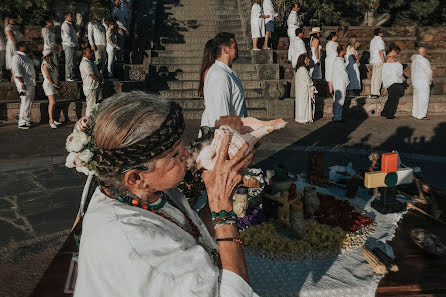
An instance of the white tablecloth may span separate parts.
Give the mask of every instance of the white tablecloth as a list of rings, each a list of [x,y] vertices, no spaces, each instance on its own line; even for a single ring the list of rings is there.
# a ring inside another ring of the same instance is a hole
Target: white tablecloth
[[[339,255],[320,260],[282,261],[261,258],[256,256],[246,255],[251,285],[257,294],[262,297],[302,296],[357,297],[375,296],[375,292],[379,282],[382,277],[375,274],[362,255],[360,248]],[[366,190],[360,188],[355,199],[344,198],[365,211],[371,217],[377,222],[376,230],[367,241],[367,245],[371,248],[378,246],[393,257],[392,248],[384,242],[393,238],[398,222],[406,212],[383,215],[370,207],[371,197]],[[346,191],[332,186],[328,189],[317,188],[318,192],[334,195],[339,198],[343,198]],[[298,189],[302,190],[306,184],[303,179],[299,179],[296,183]]]

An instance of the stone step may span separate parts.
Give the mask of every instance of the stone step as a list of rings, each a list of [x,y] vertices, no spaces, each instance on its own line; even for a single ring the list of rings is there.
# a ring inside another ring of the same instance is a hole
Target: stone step
[[[171,37],[176,38],[174,37],[192,38],[205,38],[209,39],[215,37],[215,36],[218,32],[217,30],[209,31],[200,31],[188,30],[186,31],[175,32],[169,33],[170,32],[162,33],[160,35],[161,37],[165,37],[169,38]],[[242,36],[242,32],[240,29],[236,29],[231,31],[231,33],[234,33],[236,37],[237,36]]]
[[[229,24],[226,20],[212,19],[199,19],[191,17],[190,18],[181,20],[174,18],[176,19],[169,20],[170,22],[177,23],[190,27],[198,27],[203,26],[201,27],[214,26],[224,26],[229,25],[230,27],[231,28],[239,26],[242,24],[240,19],[236,19],[232,20]]]
[[[150,65],[152,66],[154,71],[159,72],[171,72],[178,74],[185,73],[185,75],[191,73],[199,73],[201,65],[201,60],[200,63],[196,64],[173,65]],[[257,69],[256,65],[252,64],[236,64],[238,63],[234,64],[232,68],[239,74],[248,72],[251,73],[257,73]]]
[[[208,7],[204,6],[196,7],[188,7],[184,6],[184,7],[169,8],[164,11],[166,16],[175,16],[175,18],[178,16],[189,16],[193,17],[214,16],[217,18],[221,16],[239,16],[239,11],[238,7],[234,6],[228,7],[218,6]],[[163,14],[160,15],[163,17]]]
[[[170,58],[181,57],[202,58],[203,54],[203,49],[201,48],[196,50],[189,48],[189,51],[175,50],[168,50],[152,51],[152,58],[157,57],[165,57]],[[239,49],[239,57],[243,57],[246,58],[251,57],[251,51],[249,50],[243,50]]]
[[[202,59],[201,57],[153,57],[152,60],[152,65],[181,65],[194,64],[201,65]],[[236,60],[238,64],[250,64],[251,62],[251,57],[240,57]]]
[[[198,72],[194,73],[180,72],[176,74],[175,78],[179,81],[199,81],[200,79],[200,73]],[[255,72],[242,72],[238,74],[240,78],[243,81],[255,80],[258,79],[258,74]]]
[[[201,44],[192,45],[188,43],[165,43],[161,46],[163,46],[165,50],[185,51],[194,50],[198,51],[202,53],[204,45],[204,44],[199,43]],[[240,50],[249,50],[251,49],[251,45],[245,44],[238,44],[239,51]]]
[[[214,37],[216,35],[212,35],[208,37],[187,37],[189,36],[175,35],[177,36],[169,37],[161,37],[161,44],[189,44],[193,47],[200,46],[198,45],[204,46],[204,45],[209,39]],[[237,39],[237,44],[244,45],[248,44],[247,43],[244,37],[235,35],[236,41]]]
[[[197,89],[190,89],[188,90],[165,90],[159,91],[160,95],[167,99],[172,100],[178,99],[179,100],[188,99],[197,97]],[[261,90],[245,90],[245,98],[249,99],[254,98],[262,98],[263,96],[263,91]]]
[[[166,83],[169,90],[186,90],[193,89],[197,90],[199,86],[199,80],[173,80],[171,81],[167,81]],[[242,80],[242,84],[245,91],[248,90],[254,90],[261,89],[263,88],[265,84],[263,81],[253,80]],[[157,83],[159,81],[157,81],[153,83]]]

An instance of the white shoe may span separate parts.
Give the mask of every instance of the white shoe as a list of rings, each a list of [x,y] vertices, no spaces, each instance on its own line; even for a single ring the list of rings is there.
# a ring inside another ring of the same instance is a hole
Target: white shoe
[[[62,125],[62,123],[57,121],[53,121],[54,124],[57,125]]]
[[[57,127],[58,126],[54,123],[49,123],[49,124],[52,129],[56,129]]]
[[[69,78],[64,81],[73,82],[76,80],[72,79]]]

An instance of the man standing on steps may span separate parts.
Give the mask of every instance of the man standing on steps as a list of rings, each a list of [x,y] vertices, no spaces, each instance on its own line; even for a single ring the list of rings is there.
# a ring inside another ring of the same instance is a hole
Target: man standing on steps
[[[418,53],[414,58],[411,65],[411,77],[413,88],[413,103],[412,116],[417,119],[427,120],[429,118],[426,117],[428,109],[430,90],[430,86],[433,82],[432,75],[432,70],[429,62],[426,56],[427,52],[425,47],[419,47]]]
[[[118,26],[118,45],[121,50],[118,54],[119,59],[122,60],[123,58],[123,51],[125,43],[126,36],[129,34],[129,27],[130,25],[128,21],[128,13],[126,9],[126,6],[122,5],[121,1],[119,0],[115,0],[115,2],[114,7],[112,11],[112,15],[115,19]]]
[[[288,59],[290,62],[292,59],[292,46],[293,42],[296,37],[296,29],[300,27],[299,19],[297,13],[300,9],[298,4],[296,3],[295,3],[288,17],[287,22],[287,34],[289,38],[289,42]]]
[[[34,100],[36,80],[36,76],[34,67],[34,63],[32,59],[26,55],[27,49],[24,42],[19,42],[16,44],[17,48],[17,52],[12,59],[12,68],[14,76],[14,80],[21,100],[19,118],[18,127],[21,129],[28,129],[32,127],[31,118],[32,105]]]
[[[382,69],[385,62],[385,44],[382,38],[383,34],[383,30],[380,28],[375,28],[374,33],[375,37],[371,40],[370,45],[370,60],[369,62],[372,66],[371,90],[370,97],[375,99],[379,98],[382,81]]]
[[[215,127],[215,122],[222,116],[233,115],[243,117],[247,116],[243,87],[240,79],[237,73],[232,70],[232,64],[238,57],[238,49],[234,34],[225,32],[220,32],[214,39],[214,44],[217,57],[214,64],[209,68],[204,85],[204,91],[205,109],[202,115],[201,126]]]
[[[102,91],[100,85],[104,82],[100,74],[94,61],[94,54],[90,47],[83,50],[83,58],[80,64],[80,71],[83,83],[83,91],[86,98],[86,116],[89,116],[93,107],[97,102],[97,101],[102,99]]]
[[[88,29],[88,38],[91,48],[94,52],[95,57],[95,61],[97,66],[101,72],[102,75],[104,75],[106,68],[107,53],[106,50],[106,29],[103,24],[99,21],[92,18],[87,27]]]
[[[263,5],[263,15],[265,15],[265,32],[266,30],[265,37],[264,46],[263,48],[268,50],[271,49],[268,45],[269,39],[271,38],[272,34],[274,31],[275,24],[274,19],[277,15],[277,14],[271,1],[272,0],[264,0]]]
[[[76,63],[76,50],[78,46],[78,38],[74,27],[72,24],[72,13],[68,11],[65,15],[65,20],[61,27],[61,35],[63,48],[65,55],[65,81],[74,81],[75,77],[74,71]]]
[[[332,67],[332,72],[333,98],[333,122],[343,123],[342,113],[345,100],[346,90],[347,86],[349,85],[349,81],[347,71],[346,72],[344,57],[346,53],[346,49],[344,45],[339,45],[337,48],[337,57],[336,57]]]

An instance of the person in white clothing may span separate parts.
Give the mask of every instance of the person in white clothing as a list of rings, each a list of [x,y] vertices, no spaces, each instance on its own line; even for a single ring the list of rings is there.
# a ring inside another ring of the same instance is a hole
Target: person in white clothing
[[[116,22],[118,26],[117,31],[118,35],[117,36],[118,41],[118,45],[121,49],[119,53],[118,52],[119,59],[123,60],[122,51],[124,48],[125,41],[126,37],[129,33],[129,30],[128,15],[125,9],[120,0],[115,0],[114,7],[112,11],[112,17],[114,17]]]
[[[86,98],[86,116],[89,116],[91,112],[93,107],[98,101],[102,100],[102,95],[101,84],[104,82],[100,74],[94,61],[94,54],[90,47],[83,50],[83,56],[82,60],[80,64],[80,71],[83,83],[83,91]]]
[[[349,40],[349,44],[347,47],[345,58],[346,68],[350,82],[347,88],[348,95],[354,97],[355,95],[359,95],[361,88],[361,84],[359,66],[360,62],[359,61],[357,50],[360,45],[353,36]]]
[[[262,48],[269,50],[270,48],[268,44],[272,34],[274,32],[275,22],[274,20],[277,15],[275,11],[273,3],[269,0],[264,0],[263,3],[263,13],[265,16],[265,29],[266,31],[265,36],[264,47]]]
[[[118,45],[117,38],[115,30],[115,24],[113,21],[109,20],[107,22],[107,26],[108,26],[106,34],[107,46],[106,48],[108,56],[107,63],[108,79],[113,79],[114,77],[114,72],[113,72],[116,54],[116,51],[120,50],[120,47]]]
[[[400,98],[404,95],[405,87],[404,81],[406,80],[403,74],[403,65],[395,59],[400,51],[400,48],[395,44],[391,44],[389,47],[389,53],[387,57],[386,63],[384,63],[382,70],[382,77],[383,87],[387,89],[388,94],[388,98],[380,115],[389,119],[395,119],[395,114],[397,110],[399,103]]]
[[[4,77],[3,76],[3,69],[5,65],[6,51],[6,42],[4,34],[4,32],[2,24],[0,24],[0,82],[5,81]]]
[[[382,81],[382,71],[383,63],[385,63],[385,56],[386,58],[385,49],[385,44],[382,38],[383,34],[383,30],[380,28],[375,28],[374,33],[375,37],[371,40],[370,45],[370,58],[369,62],[372,66],[371,90],[370,94],[371,98],[379,98]]]
[[[337,40],[337,33],[335,32],[331,32],[328,37],[327,36],[328,41],[326,45],[326,49],[325,68],[325,79],[328,83],[330,93],[333,93],[332,79],[331,74],[332,76],[332,70],[333,64],[338,54],[337,53],[338,43],[336,42]]]
[[[296,3],[295,3],[288,17],[287,22],[287,34],[289,38],[289,44],[290,44],[288,52],[288,60],[292,62],[292,57],[291,59],[292,53],[292,49],[291,45],[296,37],[296,29],[300,27],[300,24],[297,12],[298,13],[300,9],[298,4]],[[297,60],[299,56],[295,59]]]
[[[204,84],[204,93],[205,109],[202,115],[201,126],[215,127],[215,122],[222,116],[233,115],[243,117],[247,117],[246,105],[244,95],[244,90],[240,79],[238,75],[232,68],[232,63],[238,58],[238,49],[234,34],[226,32],[220,32],[214,39],[214,45],[217,53],[217,57],[214,64],[208,70]]]
[[[262,13],[262,9],[260,5],[259,4],[260,0],[252,0],[251,2],[252,6],[251,13],[251,32],[253,43],[253,50],[259,50],[257,47],[258,39],[264,37],[265,35],[265,23],[264,21],[265,17]]]
[[[189,296],[212,297],[258,297],[249,284],[249,275],[239,234],[231,212],[233,208],[232,193],[255,154],[246,154],[247,146],[243,147],[234,157],[228,159],[229,135],[225,135],[217,151],[217,161],[214,169],[202,172],[202,178],[206,186],[209,203],[208,211],[218,215],[213,228],[216,234],[214,239],[198,215],[190,206],[185,197],[177,188],[186,174],[186,162],[190,154],[180,142],[185,126],[181,108],[178,104],[155,95],[141,92],[115,94],[99,105],[97,115],[91,124],[94,144],[98,149],[93,152],[92,160],[96,162],[98,186],[90,201],[83,217],[77,276],[74,297],[127,296],[137,297],[158,296],[180,297]],[[73,168],[72,162],[67,162]]]
[[[296,68],[298,58],[303,54],[305,53],[306,54],[307,52],[304,41],[302,40],[303,36],[303,29],[301,28],[296,28],[295,33],[296,37],[292,39],[292,40],[290,44],[290,48],[289,52],[291,60],[292,68],[297,70],[299,68]]]
[[[11,81],[14,81],[14,76],[13,71],[12,60],[17,50],[16,45],[20,40],[20,33],[16,25],[16,20],[12,17],[11,16],[8,20],[8,24],[5,28],[5,33],[7,40],[5,58],[6,64],[6,68],[7,70],[11,70]]]
[[[412,116],[417,119],[429,119],[425,116],[427,116],[428,107],[429,103],[430,87],[433,81],[432,76],[432,70],[429,62],[426,56],[427,52],[425,47],[418,47],[418,53],[413,60],[411,66],[411,79],[413,87],[413,103]]]
[[[342,113],[345,100],[346,93],[346,89],[349,83],[348,76],[345,66],[344,57],[346,53],[345,45],[339,45],[337,49],[337,56],[333,64],[331,78],[332,78],[333,94],[333,121],[336,122],[343,123]]]
[[[58,94],[58,90],[62,87],[58,78],[58,63],[54,53],[50,47],[43,51],[43,60],[41,66],[41,71],[44,79],[43,84],[44,93],[48,98],[49,102],[48,107],[49,123],[50,127],[54,129],[62,123],[54,120],[54,111],[56,102],[54,97]]]
[[[72,18],[73,16],[71,12],[67,12],[65,15],[65,20],[61,27],[61,33],[63,49],[65,54],[65,81],[74,81],[75,79],[76,52],[76,50],[78,47],[78,39],[77,34],[74,27],[72,23]]]
[[[27,48],[24,42],[19,42],[16,44],[17,48],[17,52],[12,59],[11,64],[14,75],[14,80],[21,100],[18,127],[21,129],[28,129],[32,126],[31,117],[32,105],[34,100],[36,81],[36,77],[33,60],[26,55]]]
[[[94,52],[95,56],[95,62],[101,74],[104,75],[106,68],[106,62],[107,56],[106,47],[107,43],[106,38],[106,29],[102,23],[97,20],[93,19],[88,23],[87,29],[88,33],[88,38],[91,48]]]
[[[49,48],[50,49],[57,52],[58,48],[55,40],[54,25],[54,24],[52,20],[48,19],[45,21],[45,27],[42,28],[41,33],[43,38],[44,44],[44,51]]]
[[[299,56],[296,67],[295,78],[295,121],[299,123],[306,123],[313,122],[314,116],[314,111],[315,93],[317,92],[309,75],[307,68],[309,65],[309,59],[306,53],[304,53]]]
[[[321,32],[319,27],[314,27],[310,33],[311,38],[310,39],[311,54],[310,69],[310,74],[313,79],[322,79],[321,60],[321,51],[322,47],[320,44],[320,32]]]

